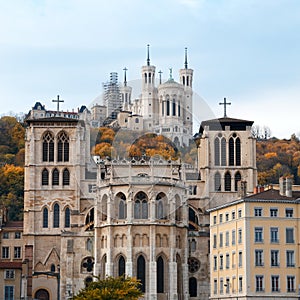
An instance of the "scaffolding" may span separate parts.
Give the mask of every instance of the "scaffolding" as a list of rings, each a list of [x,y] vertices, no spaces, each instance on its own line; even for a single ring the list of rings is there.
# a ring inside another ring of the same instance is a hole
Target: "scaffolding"
[[[113,119],[122,108],[122,102],[119,83],[118,80],[118,73],[116,72],[111,72],[110,75],[110,79],[107,83],[103,83],[104,94],[103,95],[103,103],[107,108],[107,112],[106,116]]]

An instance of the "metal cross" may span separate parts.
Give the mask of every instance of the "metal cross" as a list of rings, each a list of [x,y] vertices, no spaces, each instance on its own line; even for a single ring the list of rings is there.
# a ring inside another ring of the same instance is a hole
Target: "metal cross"
[[[122,70],[124,70],[124,86],[127,86],[126,71],[128,70],[126,67]]]
[[[65,100],[60,100],[59,95],[57,95],[57,100],[52,100],[52,102],[56,102],[57,104],[57,112],[59,112],[59,103],[65,102],[63,101]]]
[[[224,98],[224,102],[220,102],[219,105],[224,105],[224,118],[228,117],[227,116],[226,111],[226,107],[227,105],[231,105],[230,101],[229,104],[227,101],[226,103],[226,98]]]
[[[163,72],[161,70],[157,73],[159,73],[159,82],[161,85],[162,81],[162,77],[161,77]]]

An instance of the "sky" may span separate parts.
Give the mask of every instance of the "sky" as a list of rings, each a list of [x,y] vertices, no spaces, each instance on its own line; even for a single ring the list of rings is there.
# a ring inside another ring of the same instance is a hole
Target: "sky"
[[[27,113],[36,101],[40,101],[49,109],[55,109],[56,105],[51,101],[59,95],[65,102],[60,106],[64,110],[78,109],[82,104],[89,106],[102,92],[102,83],[108,81],[110,72],[118,72],[120,81],[123,81],[123,68],[127,67],[127,78],[129,82],[141,79],[141,66],[146,64],[146,45],[150,44],[150,62],[163,72],[163,78],[168,78],[169,68],[173,68],[173,78],[178,81],[178,71],[184,65],[184,47],[188,48],[188,66],[194,70],[194,94],[195,131],[201,121],[207,118],[223,116],[223,109],[219,104],[225,96],[231,103],[227,110],[228,117],[252,120],[260,127],[269,126],[272,135],[281,138],[289,138],[294,133],[300,136],[300,124],[298,120],[300,105],[300,0],[169,0],[117,0],[104,1],[98,0],[0,0],[0,115],[12,113]],[[209,115],[203,112],[210,110]]]

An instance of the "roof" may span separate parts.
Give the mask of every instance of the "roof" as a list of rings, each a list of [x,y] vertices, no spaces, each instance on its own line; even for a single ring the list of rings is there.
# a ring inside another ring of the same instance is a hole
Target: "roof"
[[[6,262],[2,261],[4,262],[0,262],[0,269],[22,269],[22,262],[12,262],[8,261]]]
[[[67,122],[78,123],[78,121],[80,120],[76,119],[61,117],[48,117],[46,118],[30,119],[31,118],[26,119],[26,121],[28,124],[31,123],[37,123],[46,122],[44,123],[53,122]]]
[[[23,221],[11,221],[7,222],[4,226],[3,224],[3,229],[8,228],[16,228],[23,229]]]
[[[42,102],[36,102],[33,108],[35,110],[39,110],[37,109],[41,110],[45,110],[44,106],[40,103]]]
[[[292,197],[289,197],[281,195],[279,190],[271,189],[270,189],[263,192],[246,197],[245,196],[245,200],[283,200],[287,201],[296,200],[300,198],[300,191],[293,191],[292,193]]]
[[[292,193],[292,197],[289,197],[281,195],[279,191],[272,188],[263,192],[248,196],[244,198],[235,200],[231,202],[227,203],[221,205],[207,210],[209,212],[211,212],[234,205],[245,202],[267,202],[272,203],[270,202],[279,203],[300,203],[300,191],[293,191]]]
[[[224,118],[225,117],[221,118],[220,118],[203,121],[201,123],[199,132],[203,134],[204,128],[205,126],[209,126],[209,130],[225,130],[225,126],[230,126],[230,130],[241,131],[245,131],[247,126],[252,126],[254,122],[254,121],[245,120],[226,117]]]

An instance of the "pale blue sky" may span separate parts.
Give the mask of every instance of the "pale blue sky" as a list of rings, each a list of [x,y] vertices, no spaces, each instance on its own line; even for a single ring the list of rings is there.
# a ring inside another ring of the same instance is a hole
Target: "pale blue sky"
[[[9,112],[27,112],[38,100],[55,110],[55,106],[51,101],[58,93],[66,102],[61,106],[65,110],[79,107],[83,104],[88,105],[102,92],[102,83],[107,81],[111,71],[117,71],[122,80],[122,69],[126,66],[128,70],[128,80],[140,79],[140,67],[145,64],[147,43],[151,44],[151,63],[164,72],[164,78],[168,76],[168,68],[172,67],[175,80],[178,80],[178,69],[183,67],[184,48],[188,46],[189,66],[194,69],[194,91],[203,98],[217,117],[222,117],[222,109],[218,104],[225,96],[233,103],[228,109],[228,116],[253,120],[257,124],[270,127],[273,136],[289,138],[292,133],[300,133],[299,119],[300,81],[300,0],[162,0],[158,1],[136,0],[119,1],[81,0],[0,0],[0,90],[1,100],[0,115]],[[195,110],[201,110],[201,106],[196,103]]]

